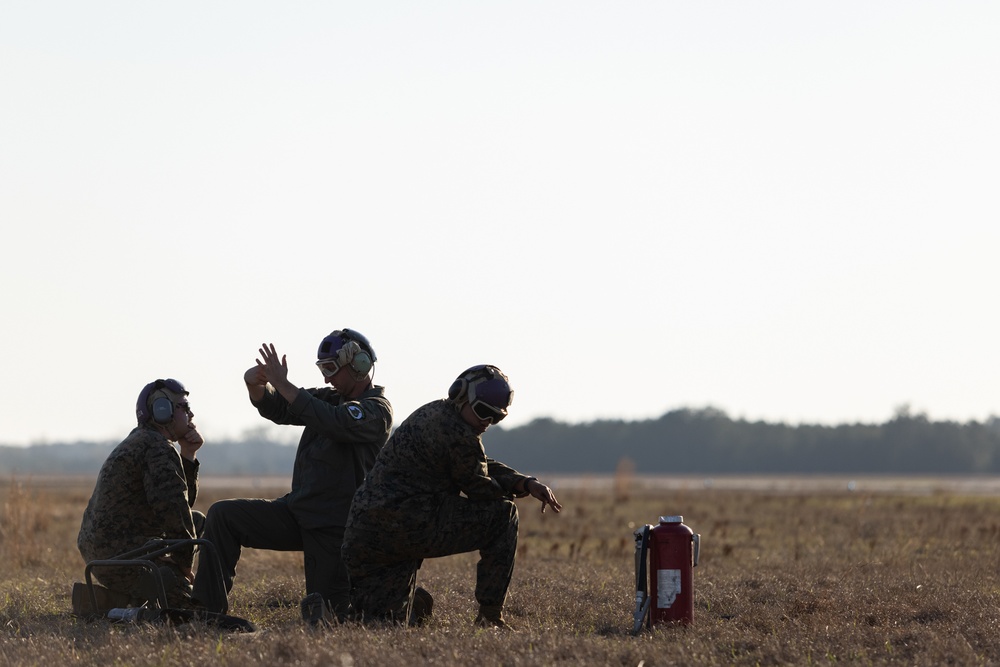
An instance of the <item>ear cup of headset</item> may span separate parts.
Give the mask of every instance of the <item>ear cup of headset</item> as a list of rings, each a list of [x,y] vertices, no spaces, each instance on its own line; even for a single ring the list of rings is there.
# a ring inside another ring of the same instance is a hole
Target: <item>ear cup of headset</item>
[[[464,394],[467,388],[468,383],[465,377],[459,377],[453,382],[448,391],[448,398],[452,400],[456,400]]]
[[[140,425],[151,421],[161,424],[168,423],[172,418],[174,406],[164,389],[167,385],[167,381],[160,379],[147,384],[141,391],[136,403],[136,417]]]
[[[351,362],[351,366],[359,375],[367,375],[372,367],[372,360],[368,353],[360,349],[354,356]]]
[[[338,352],[338,361],[341,365],[348,366],[358,374],[364,376],[371,370],[373,362],[371,357],[355,340],[348,340],[343,344]]]
[[[159,396],[152,401],[151,407],[152,419],[158,424],[167,424],[173,419],[174,406],[170,399],[165,396]]]

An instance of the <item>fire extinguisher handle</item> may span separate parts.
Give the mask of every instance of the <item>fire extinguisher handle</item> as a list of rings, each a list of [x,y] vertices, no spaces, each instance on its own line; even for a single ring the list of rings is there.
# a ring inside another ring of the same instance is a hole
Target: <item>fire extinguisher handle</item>
[[[700,534],[693,534],[693,566],[697,566],[699,562],[700,552],[700,542],[701,538]]]

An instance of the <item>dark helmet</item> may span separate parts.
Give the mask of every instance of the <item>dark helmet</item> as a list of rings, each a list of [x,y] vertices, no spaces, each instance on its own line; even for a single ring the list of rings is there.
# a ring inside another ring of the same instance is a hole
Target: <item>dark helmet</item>
[[[166,423],[172,415],[174,406],[185,396],[190,394],[178,380],[169,379],[158,379],[144,386],[137,399],[136,406],[136,416],[139,424],[143,424],[153,419],[158,423]],[[167,403],[159,407],[155,404],[158,399],[166,399]]]
[[[360,375],[366,375],[371,369],[377,357],[368,339],[363,335],[350,329],[334,330],[321,341],[317,353],[317,365],[323,366],[332,363],[338,367],[347,365],[356,373]]]
[[[506,375],[495,366],[489,365],[477,365],[466,370],[456,379],[449,389],[449,398],[468,402],[477,416],[483,419],[489,419],[495,424],[507,417],[507,410],[513,401],[513,393]]]
[[[350,329],[334,330],[321,341],[317,354],[317,360],[325,360],[329,359],[336,360],[341,347],[346,343],[350,341],[354,341],[369,354],[372,361],[377,361],[377,357],[368,339],[363,335]]]

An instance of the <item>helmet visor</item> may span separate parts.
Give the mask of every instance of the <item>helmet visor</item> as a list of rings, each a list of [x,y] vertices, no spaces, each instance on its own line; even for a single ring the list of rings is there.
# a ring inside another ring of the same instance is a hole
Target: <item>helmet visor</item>
[[[490,419],[494,425],[506,417],[508,413],[507,409],[513,400],[513,392],[506,380],[501,377],[495,376],[483,381],[475,382],[470,388],[470,406],[480,419]]]
[[[503,420],[507,415],[507,409],[499,409],[489,404],[482,400],[477,400],[470,405],[473,411],[480,420],[490,420],[491,424],[496,424]]]

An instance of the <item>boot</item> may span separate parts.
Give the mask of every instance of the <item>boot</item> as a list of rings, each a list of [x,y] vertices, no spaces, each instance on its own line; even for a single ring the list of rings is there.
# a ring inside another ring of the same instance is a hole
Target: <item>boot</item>
[[[410,608],[408,625],[413,626],[419,626],[431,618],[433,607],[433,598],[429,592],[419,586],[415,588]]]
[[[74,582],[72,592],[72,606],[73,614],[81,617],[88,614],[103,614],[112,608],[128,606],[129,596],[112,591],[96,583],[92,583],[97,601],[98,608],[93,610],[87,586],[84,582]]]
[[[514,631],[505,621],[502,612],[502,605],[480,605],[480,609],[475,621],[476,626],[488,628],[495,628],[507,631]]]
[[[311,626],[316,627],[321,626],[328,627],[334,624],[334,616],[322,594],[317,591],[306,596],[301,602],[301,612],[303,620]]]

